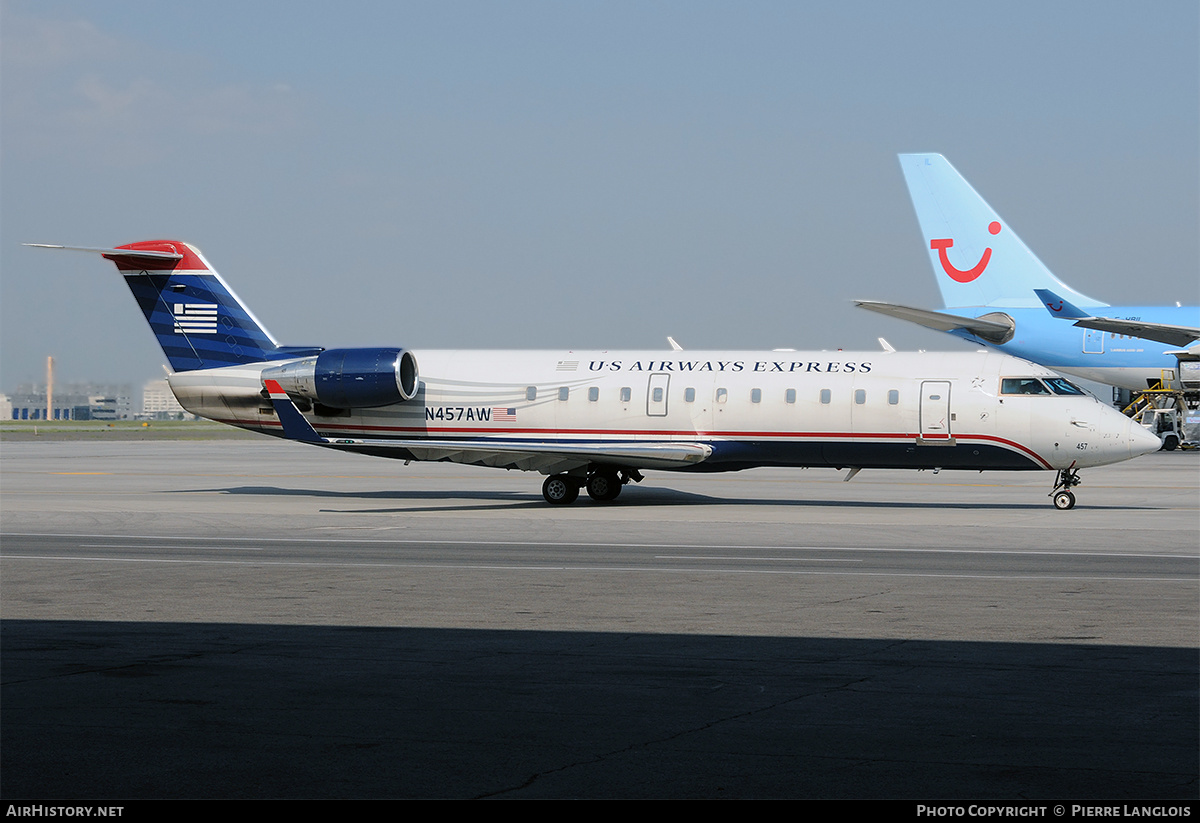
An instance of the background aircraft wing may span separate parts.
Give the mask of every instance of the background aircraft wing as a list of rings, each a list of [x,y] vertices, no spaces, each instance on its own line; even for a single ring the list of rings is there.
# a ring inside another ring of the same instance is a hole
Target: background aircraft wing
[[[963,330],[985,340],[1004,343],[1011,337],[1013,329],[1012,321],[994,320],[966,317],[925,309],[877,301],[856,300],[854,304],[863,308],[916,323],[940,331],[947,332]]]
[[[1182,347],[1187,347],[1200,338],[1200,328],[1162,324],[1103,317],[1090,317],[1075,321],[1075,326],[1100,330],[1154,341]]]
[[[1187,347],[1200,338],[1200,328],[1157,323],[1091,315],[1062,298],[1053,291],[1042,289],[1035,289],[1036,294],[1053,317],[1066,320],[1074,320],[1074,326],[1099,330],[1183,347]]]

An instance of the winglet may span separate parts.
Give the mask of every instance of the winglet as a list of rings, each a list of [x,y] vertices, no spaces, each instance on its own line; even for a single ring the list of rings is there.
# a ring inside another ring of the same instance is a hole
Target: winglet
[[[1085,312],[1052,291],[1047,289],[1034,289],[1035,293],[1054,318],[1076,320],[1094,316]]]
[[[293,402],[277,381],[268,378],[264,384],[282,426],[284,435],[287,439],[310,443],[325,443],[329,441],[319,435],[312,426],[301,414]]]

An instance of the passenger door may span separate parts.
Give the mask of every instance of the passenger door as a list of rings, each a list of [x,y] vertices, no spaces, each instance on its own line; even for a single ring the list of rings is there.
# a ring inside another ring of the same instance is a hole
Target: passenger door
[[[949,442],[951,438],[951,423],[950,398],[951,384],[947,381],[923,381],[921,385],[921,395],[919,417],[920,438],[924,440]]]

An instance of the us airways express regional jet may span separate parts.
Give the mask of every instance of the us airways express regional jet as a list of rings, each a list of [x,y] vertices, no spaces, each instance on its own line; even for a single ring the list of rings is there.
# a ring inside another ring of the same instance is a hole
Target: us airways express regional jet
[[[626,482],[642,480],[641,470],[731,471],[760,466],[848,467],[850,479],[861,468],[1057,470],[1052,502],[1059,510],[1072,508],[1080,468],[1119,462],[1160,448],[1157,437],[1045,368],[997,353],[606,351],[412,351],[400,348],[329,349],[279,346],[195,247],[176,241],[149,241],[93,251],[117,264],[174,370],[168,382],[182,406],[195,414],[235,426],[333,449],[410,460],[433,460],[541,472],[544,500],[556,505],[573,503],[582,488],[596,501],[612,501]]]
[[[935,154],[903,154],[900,161],[945,309],[935,310],[876,301],[856,301],[859,306],[910,321],[1049,366],[1059,372],[1133,390],[1144,390],[1181,362],[1194,375],[1200,353],[1200,309],[1195,306],[1111,306],[1076,291],[1056,277],[942,155]]]

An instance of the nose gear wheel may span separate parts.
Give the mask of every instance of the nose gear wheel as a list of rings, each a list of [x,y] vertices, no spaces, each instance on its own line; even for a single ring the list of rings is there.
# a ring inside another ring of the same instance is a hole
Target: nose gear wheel
[[[1076,500],[1071,488],[1080,484],[1081,480],[1073,462],[1068,468],[1059,470],[1054,488],[1050,494],[1056,509],[1063,510],[1069,510],[1075,506]]]

